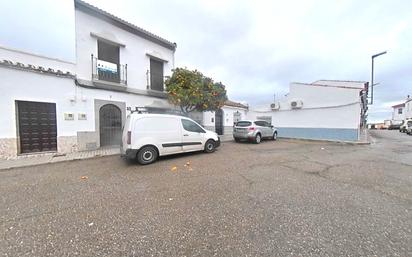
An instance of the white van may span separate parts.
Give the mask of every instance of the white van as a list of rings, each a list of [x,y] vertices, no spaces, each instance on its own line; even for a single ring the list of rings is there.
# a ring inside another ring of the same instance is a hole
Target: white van
[[[131,113],[127,117],[122,136],[121,149],[121,156],[130,159],[136,159],[141,165],[149,164],[156,161],[157,157],[167,155],[179,153],[197,151],[214,152],[215,148],[220,146],[220,140],[217,134],[214,132],[206,130],[197,123],[191,119],[183,116],[160,114],[147,114]]]

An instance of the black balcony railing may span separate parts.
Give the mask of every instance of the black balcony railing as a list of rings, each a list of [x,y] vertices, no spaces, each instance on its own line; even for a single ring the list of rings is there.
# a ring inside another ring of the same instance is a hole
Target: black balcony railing
[[[122,84],[123,85],[127,85],[127,64],[123,65],[124,64],[113,63],[102,60],[100,60],[92,54],[91,56],[92,62],[92,79],[95,81],[105,81]]]

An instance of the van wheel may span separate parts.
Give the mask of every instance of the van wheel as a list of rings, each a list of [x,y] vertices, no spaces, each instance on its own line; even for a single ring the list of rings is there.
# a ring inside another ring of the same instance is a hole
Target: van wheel
[[[137,160],[140,164],[145,165],[152,163],[157,160],[158,154],[156,148],[152,146],[146,146],[142,148],[141,148],[138,153],[137,156]]]
[[[272,135],[272,140],[276,141],[277,139],[277,132],[274,132],[273,137]]]
[[[261,136],[259,133],[255,136],[254,143],[259,144],[261,141]]]
[[[215,142],[212,140],[208,140],[205,145],[205,147],[204,151],[207,153],[211,153],[215,151]]]

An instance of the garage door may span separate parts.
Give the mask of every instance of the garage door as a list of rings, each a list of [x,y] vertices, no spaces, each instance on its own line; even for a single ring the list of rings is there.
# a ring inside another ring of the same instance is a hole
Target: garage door
[[[56,112],[56,107],[55,103],[28,102],[29,101],[17,101],[20,144],[20,149],[21,153],[27,153],[51,151],[57,151],[57,135]]]

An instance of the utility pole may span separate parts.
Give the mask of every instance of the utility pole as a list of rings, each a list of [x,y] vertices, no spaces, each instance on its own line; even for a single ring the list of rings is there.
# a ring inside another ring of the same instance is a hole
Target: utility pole
[[[387,53],[387,51],[385,51],[374,55],[372,55],[371,60],[371,100],[370,105],[374,104],[373,103],[374,93],[374,85],[375,87],[374,80],[374,59],[379,56]]]

